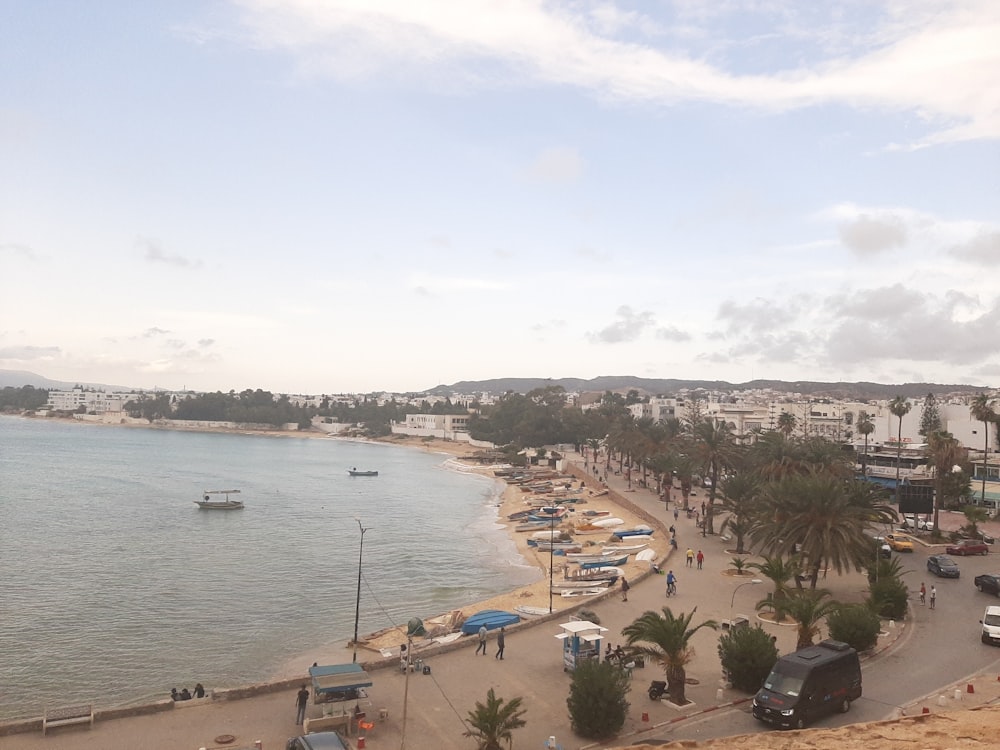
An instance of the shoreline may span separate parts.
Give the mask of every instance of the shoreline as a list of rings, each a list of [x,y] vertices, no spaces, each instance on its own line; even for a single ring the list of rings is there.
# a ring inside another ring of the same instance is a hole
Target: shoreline
[[[549,553],[541,554],[527,544],[528,534],[516,533],[506,516],[525,507],[525,499],[544,499],[555,504],[559,500],[545,495],[527,495],[514,485],[509,485],[493,475],[494,466],[479,465],[465,461],[482,450],[467,443],[433,438],[402,436],[375,438],[338,437],[316,430],[248,430],[214,426],[201,428],[133,423],[116,423],[45,417],[57,423],[192,432],[205,432],[281,438],[324,439],[399,446],[447,456],[448,470],[476,474],[494,482],[503,489],[490,502],[493,512],[483,515],[483,522],[500,531],[513,548],[513,555],[504,555],[508,563],[536,571],[537,580],[481,600],[468,601],[447,612],[427,614],[424,622],[427,629],[457,624],[457,620],[484,609],[515,611],[518,606],[529,606],[537,610],[550,608],[554,613],[584,604],[590,598],[550,596],[549,577]],[[301,678],[313,662],[340,663],[353,660],[354,647],[349,635],[321,642],[295,656],[282,659],[267,670],[267,683]],[[358,661],[379,661],[385,657],[380,649],[395,650],[406,641],[406,624],[359,635],[357,649]],[[573,483],[587,483],[586,500],[581,509],[611,510],[612,515],[624,518],[627,527],[646,521],[630,513],[606,492],[606,486],[580,471]],[[630,580],[649,567],[647,563],[635,563],[631,558],[625,569]],[[560,578],[567,563],[562,555],[554,555],[551,576]],[[611,534],[578,538],[581,543],[599,547]],[[439,645],[431,639],[414,640],[414,653]],[[666,539],[661,538],[652,546],[660,560],[666,553]],[[559,525],[569,529],[579,512],[573,512]],[[522,614],[522,620],[533,619]]]

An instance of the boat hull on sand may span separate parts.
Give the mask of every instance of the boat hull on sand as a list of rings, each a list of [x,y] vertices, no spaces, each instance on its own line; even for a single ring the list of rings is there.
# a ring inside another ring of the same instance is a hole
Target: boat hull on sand
[[[461,627],[461,633],[468,635],[477,634],[481,626],[486,626],[487,630],[499,629],[501,627],[508,627],[520,621],[520,617],[517,613],[499,610],[482,610],[474,614],[464,621]]]

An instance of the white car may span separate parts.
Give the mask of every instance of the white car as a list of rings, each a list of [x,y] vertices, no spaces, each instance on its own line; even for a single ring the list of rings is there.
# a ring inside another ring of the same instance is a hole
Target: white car
[[[983,643],[1000,644],[1000,606],[988,606],[985,611],[983,618],[980,622],[982,626],[981,639]]]

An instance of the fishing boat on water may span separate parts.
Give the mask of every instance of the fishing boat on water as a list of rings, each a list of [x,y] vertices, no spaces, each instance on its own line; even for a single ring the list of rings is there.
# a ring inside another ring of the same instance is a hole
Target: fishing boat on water
[[[355,467],[348,470],[348,474],[353,477],[377,477],[380,473],[376,470],[359,470]]]
[[[202,509],[234,510],[244,508],[244,503],[240,500],[230,498],[230,495],[238,494],[242,491],[236,489],[230,490],[216,490],[204,491],[202,499],[193,501]],[[215,499],[215,495],[221,495],[223,498]]]

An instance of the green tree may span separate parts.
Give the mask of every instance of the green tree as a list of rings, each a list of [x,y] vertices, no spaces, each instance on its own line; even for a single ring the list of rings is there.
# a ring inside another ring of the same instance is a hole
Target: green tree
[[[898,577],[885,577],[869,584],[869,594],[865,605],[880,617],[896,620],[900,620],[905,616],[908,606],[908,591],[906,586]]]
[[[725,421],[713,419],[706,419],[693,426],[693,446],[696,459],[707,467],[710,481],[709,494],[706,510],[702,535],[713,534],[714,504],[719,482],[721,470],[733,466],[739,453],[730,425]]]
[[[686,666],[693,658],[694,652],[689,641],[700,628],[717,629],[717,623],[710,619],[692,627],[691,623],[697,608],[693,609],[689,614],[681,613],[675,616],[669,607],[664,606],[662,614],[649,610],[623,629],[622,633],[634,653],[644,655],[655,661],[664,669],[667,683],[667,690],[670,700],[677,705],[685,705],[687,701],[685,696]]]
[[[889,404],[889,411],[898,418],[897,451],[896,463],[895,494],[898,503],[900,480],[901,453],[902,445],[902,436],[901,434],[903,417],[910,411],[912,405],[904,396],[896,395]]]
[[[925,438],[932,432],[940,430],[943,428],[941,420],[940,411],[936,398],[933,393],[928,393],[924,400],[922,407],[919,434]]]
[[[476,738],[478,750],[502,750],[501,741],[506,740],[509,748],[512,746],[512,731],[526,725],[522,717],[525,712],[521,707],[522,699],[518,697],[506,702],[502,699],[496,697],[493,688],[489,688],[485,705],[477,701],[474,710],[468,713],[467,723],[471,728],[465,732],[465,736]]]
[[[775,605],[774,609],[777,621],[781,622],[786,618],[781,605],[784,599],[791,595],[792,587],[788,585],[796,580],[801,568],[798,558],[794,557],[787,560],[781,556],[772,556],[764,555],[762,563],[748,563],[747,567],[757,570],[764,577],[771,581],[774,585],[773,592],[769,595]]]
[[[758,625],[754,627],[735,628],[720,637],[718,647],[720,661],[724,671],[733,687],[744,692],[753,693],[759,689],[770,672],[778,658],[777,650],[769,635]]]
[[[862,435],[864,439],[864,458],[862,462],[863,472],[866,477],[867,475],[869,436],[875,431],[875,426],[870,417],[867,411],[861,410],[858,414],[858,419],[856,427],[858,433]]]
[[[892,508],[879,502],[879,496],[857,482],[843,480],[816,472],[802,476],[790,476],[764,487],[763,508],[752,536],[755,543],[772,555],[786,557],[799,551],[810,575],[812,589],[816,588],[820,569],[825,564],[840,573],[853,569],[861,570],[870,556],[871,542],[866,530],[873,524],[891,523],[897,517]]]
[[[777,613],[778,607],[796,622],[797,641],[796,650],[800,650],[813,644],[814,638],[819,634],[820,624],[824,619],[842,606],[839,602],[828,598],[832,594],[826,589],[807,590],[793,592],[778,605],[772,597],[761,601],[757,605],[758,611],[771,611]]]
[[[567,703],[573,731],[583,737],[601,739],[613,736],[622,728],[627,717],[629,705],[626,696],[632,684],[628,672],[617,665],[608,662],[584,661],[574,670]]]
[[[796,426],[797,421],[794,415],[786,411],[782,411],[777,420],[777,428],[779,432],[787,438],[790,437]]]
[[[974,419],[983,422],[984,430],[984,440],[983,455],[981,501],[985,505],[986,491],[987,465],[989,439],[989,424],[997,422],[997,414],[993,408],[992,402],[985,393],[979,393],[971,403],[970,412]]]
[[[753,527],[753,521],[759,506],[759,498],[760,484],[755,477],[745,472],[741,472],[733,475],[724,480],[721,487],[722,499],[720,507],[729,514],[720,526],[720,533],[724,533],[728,528],[736,539],[736,553],[741,555],[746,552],[745,539]]]
[[[966,458],[967,451],[949,432],[938,430],[929,434],[925,451],[929,464],[933,467],[935,484],[933,526],[933,532],[937,533],[939,529],[939,511],[944,498],[945,490],[945,479],[952,471],[953,467]]]
[[[860,652],[867,651],[876,645],[880,629],[880,621],[878,615],[867,606],[859,605],[849,605],[832,612],[827,619],[827,624],[831,639],[846,643]]]

